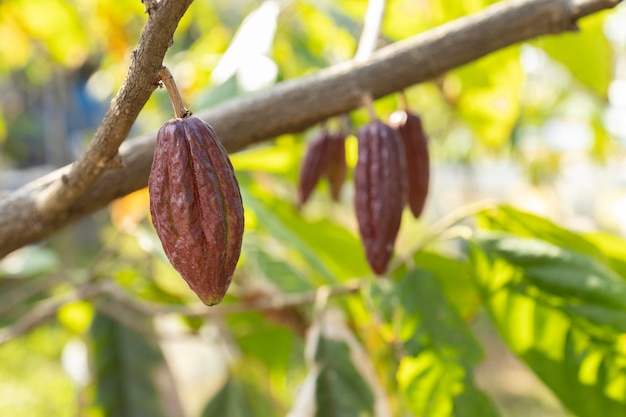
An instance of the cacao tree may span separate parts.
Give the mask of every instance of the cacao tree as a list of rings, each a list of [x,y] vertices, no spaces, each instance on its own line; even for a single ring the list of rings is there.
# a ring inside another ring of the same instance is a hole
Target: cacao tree
[[[626,415],[626,246],[621,183],[626,133],[623,127],[626,11],[619,0],[279,1],[130,0],[120,1],[7,0],[0,3],[0,148],[0,415],[203,416],[620,416]],[[163,68],[170,68],[181,94],[172,107]]]

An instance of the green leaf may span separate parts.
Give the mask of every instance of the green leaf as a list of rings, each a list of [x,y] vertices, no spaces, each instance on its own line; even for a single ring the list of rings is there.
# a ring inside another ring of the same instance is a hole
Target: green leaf
[[[304,363],[298,353],[302,351],[302,343],[297,334],[292,329],[272,323],[258,311],[244,314],[234,315],[228,318],[228,325],[243,355],[247,358],[255,358],[265,365],[271,374],[284,374],[291,368]],[[283,313],[296,322],[301,318],[293,316],[297,313],[287,310]],[[299,359],[299,363],[295,362]]]
[[[605,416],[623,416],[626,409],[626,348],[623,338],[623,331],[615,328],[624,325],[615,321],[624,313],[620,299],[614,292],[623,293],[625,284],[603,265],[589,257],[540,241],[501,235],[470,242],[471,263],[474,267],[474,278],[482,294],[489,314],[509,348],[522,359],[573,413],[580,417]]]
[[[457,363],[446,360],[432,350],[426,350],[417,356],[403,358],[398,371],[398,383],[401,390],[401,395],[410,410],[417,415],[427,417],[463,417],[467,416],[496,417],[500,415],[487,397],[475,387],[467,370]]]
[[[381,415],[389,415],[388,402],[385,392],[381,386],[378,375],[371,360],[371,352],[366,352],[349,326],[341,310],[334,308],[318,309],[313,323],[307,332],[305,356],[310,369],[307,377],[299,388],[297,397],[289,414],[294,417],[304,415],[319,417],[361,417]]]
[[[397,283],[381,280],[377,280],[370,289],[370,296],[375,307],[382,315],[384,331],[391,334],[389,342],[396,340],[401,342],[403,351],[407,356],[402,357],[396,376],[401,396],[406,407],[416,415],[431,416],[459,416],[463,415],[498,416],[497,412],[487,397],[475,387],[472,378],[473,367],[482,358],[482,350],[467,326],[461,319],[456,309],[450,305],[443,292],[438,281],[429,271],[413,270]]]
[[[98,312],[94,318],[90,332],[92,343],[90,352],[96,389],[95,407],[106,417],[140,417],[179,416],[183,414],[179,404],[172,377],[151,328],[151,321],[146,317],[133,316],[133,322],[143,326],[144,331],[140,332],[116,321]]]
[[[477,216],[477,223],[480,228],[508,232],[523,237],[532,237],[537,238],[561,247],[589,255],[601,261],[605,261],[605,256],[594,243],[591,242],[581,235],[559,226],[548,220],[534,214],[522,211],[507,205],[501,205],[497,207],[490,208],[480,212]]]
[[[57,324],[39,326],[28,333],[0,345],[0,415],[10,417],[47,417],[51,416],[65,417],[76,416],[80,413],[76,399],[76,385],[62,365],[60,359],[64,354],[63,350],[69,336],[67,331]],[[72,364],[80,364],[80,358],[72,357]]]
[[[480,306],[480,298],[472,281],[470,275],[470,268],[466,261],[461,260],[425,250],[421,250],[416,253],[413,259],[418,267],[433,273],[439,283],[441,290],[451,305],[463,319],[469,319],[474,316],[477,310]]]
[[[375,307],[381,314],[386,324],[396,333],[395,337],[402,342],[408,355],[416,355],[425,349],[434,349],[448,358],[468,365],[477,363],[482,355],[481,349],[465,323],[461,319],[456,311],[448,302],[442,292],[440,285],[430,272],[422,270],[411,270],[403,279],[396,283],[383,280],[376,280],[370,290],[370,295]]]
[[[597,232],[593,233],[585,234],[585,238],[607,258],[608,265],[624,279],[626,279],[626,240],[623,239],[617,236],[601,232]]]
[[[573,33],[567,32],[556,36],[542,37],[532,43],[541,48],[552,58],[565,65],[576,79],[594,91],[602,97],[606,97],[608,86],[612,78],[613,58],[611,47],[605,35],[603,29],[606,13],[599,13],[579,21],[581,31]]]
[[[319,338],[315,354],[315,361],[319,367],[319,371],[316,381],[315,393],[316,397],[316,417],[322,417],[373,416],[374,402],[373,394],[370,388],[354,365],[348,345],[342,341],[334,340],[323,336]]]
[[[369,271],[360,241],[346,229],[328,220],[308,221],[299,214],[292,205],[273,197],[264,190],[250,186],[241,190],[247,208],[253,211],[259,220],[259,228],[265,231],[280,242],[289,255],[290,261],[299,268],[308,268],[315,278],[314,283],[338,283],[357,276],[369,275]]]
[[[215,396],[211,399],[201,414],[201,417],[267,417],[274,416],[272,403],[270,398],[252,383],[242,376],[243,372],[237,371],[232,371],[228,377],[225,383]]]
[[[524,80],[524,74],[519,59],[519,47],[510,47],[489,55],[451,72],[448,76],[447,82],[451,85],[456,85],[458,90],[457,108],[461,116],[471,127],[482,142],[493,147],[499,147],[508,141],[520,114],[520,93]]]
[[[464,391],[463,381],[465,370],[457,363],[443,360],[436,352],[430,350],[413,357],[406,357],[402,359],[397,376],[402,395],[410,409],[414,414],[433,417],[453,416],[454,404],[452,399]]]
[[[244,267],[252,273],[260,275],[280,288],[283,292],[300,292],[314,289],[314,286],[303,272],[294,267],[289,259],[277,259],[274,254],[270,254],[264,251],[263,240],[259,239],[249,245],[250,237],[248,234],[245,249],[246,260]]]
[[[523,271],[523,280],[536,286],[541,290],[556,296],[626,311],[626,283],[616,274],[606,266],[587,256],[537,239],[523,239],[504,234],[492,234],[476,238],[480,245],[491,254],[506,260]]]

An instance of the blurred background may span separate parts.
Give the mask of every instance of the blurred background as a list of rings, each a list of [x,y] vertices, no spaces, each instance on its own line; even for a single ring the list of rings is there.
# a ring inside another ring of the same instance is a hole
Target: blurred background
[[[625,236],[626,225],[626,6],[581,20],[579,32],[546,37],[509,47],[406,91],[411,108],[422,116],[430,141],[432,168],[431,192],[423,219],[415,220],[405,213],[396,252],[410,254],[430,225],[455,208],[486,199],[507,202],[576,230],[601,230]],[[85,147],[124,78],[147,15],[139,0],[2,0],[0,10],[0,193],[9,192],[75,159]],[[172,71],[188,107],[195,111],[351,59],[356,50],[368,1],[360,0],[325,1],[195,0],[181,22],[165,63]],[[290,293],[369,274],[356,236],[351,184],[345,185],[340,202],[332,203],[325,183],[301,212],[296,211],[296,187],[299,165],[311,131],[285,136],[232,155],[246,206],[246,233],[240,269],[233,289],[236,298],[261,296],[274,288]],[[73,286],[95,279],[110,279],[142,300],[184,305],[195,299],[167,262],[149,220],[147,191],[141,189],[38,245],[23,248],[0,261],[0,326],[8,326],[40,302],[66,293]],[[91,399],[87,346],[93,339],[103,347],[117,336],[89,302],[64,303],[53,319],[0,345],[0,416],[81,416]],[[294,395],[293,381],[302,380],[302,359],[293,358],[302,348],[297,324],[287,324],[288,331],[251,313],[203,328],[203,337],[220,342],[199,344],[187,333],[203,324],[162,314],[156,326],[171,336],[159,343],[171,365],[184,415],[198,415],[211,393],[220,386],[226,365],[238,354],[277,365],[266,374],[277,397],[289,404]],[[500,344],[478,317],[475,328],[489,341],[486,362],[479,379],[486,391],[494,393],[504,416],[566,416],[552,397]],[[404,39],[446,22],[479,11],[495,1],[483,0],[388,0],[381,35],[386,43]],[[167,92],[157,89],[136,122],[130,136],[156,130],[173,115]],[[375,102],[376,111],[384,119],[399,106],[397,97],[390,96]],[[228,326],[237,348],[221,346],[222,325]],[[356,139],[350,136],[346,147],[350,166],[356,164]],[[353,111],[350,121],[355,128],[368,121],[365,110]],[[287,341],[278,350],[267,339]]]

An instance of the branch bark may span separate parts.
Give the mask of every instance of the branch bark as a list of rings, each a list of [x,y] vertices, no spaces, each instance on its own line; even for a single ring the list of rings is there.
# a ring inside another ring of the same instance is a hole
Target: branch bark
[[[60,181],[54,181],[37,195],[38,216],[55,222],[64,217],[65,213],[107,169],[121,166],[116,158],[120,144],[124,141],[139,113],[159,83],[158,71],[161,67],[164,56],[173,41],[173,36],[178,23],[193,0],[164,0],[158,3],[154,2],[145,7],[149,17],[138,44],[131,56],[131,64],[126,78],[117,94],[112,101],[88,148],[62,177]]]
[[[323,70],[313,75],[281,83],[270,89],[236,99],[195,114],[213,125],[227,150],[234,152],[285,133],[299,132],[333,116],[339,115],[360,107],[362,94],[368,93],[375,99],[430,79],[502,48],[540,36],[574,30],[578,19],[593,13],[616,6],[622,0],[512,0],[498,3],[474,15],[465,17],[378,50],[365,62],[352,61]],[[79,169],[67,166],[24,186],[0,200],[0,257],[27,244],[39,241],[68,224],[101,208],[114,199],[146,186],[154,150],[155,132],[128,140],[120,149],[119,156],[123,163],[124,169],[106,170],[106,162],[115,155],[116,144],[124,138],[119,131],[110,138],[105,135],[104,152],[94,151],[99,156],[93,166],[89,165],[84,170],[107,171],[92,184],[82,185],[86,192],[77,196],[70,206],[52,200],[65,196],[63,192],[52,193],[64,184],[63,177]],[[40,203],[43,194],[51,206],[58,203],[60,208],[51,216]],[[151,82],[156,83],[159,62],[150,64]],[[123,115],[127,111],[136,116],[140,108],[130,108],[126,106],[117,109]],[[153,83],[148,91],[141,90],[142,98],[154,88]],[[171,2],[164,0],[159,3],[159,9]]]

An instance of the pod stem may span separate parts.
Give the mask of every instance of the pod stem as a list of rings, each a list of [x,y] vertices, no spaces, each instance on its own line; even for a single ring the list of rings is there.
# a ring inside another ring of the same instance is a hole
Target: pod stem
[[[397,92],[400,104],[402,110],[407,111],[409,110],[408,102],[405,91],[403,90],[401,90]]]
[[[378,120],[378,116],[377,115],[373,104],[373,100],[372,96],[368,93],[363,93],[361,97],[361,100],[370,117],[371,121]]]
[[[192,112],[185,107],[182,98],[174,80],[173,76],[167,67],[163,66],[159,69],[158,74],[159,78],[165,87],[170,97],[174,110],[176,118],[183,118],[191,116]]]

